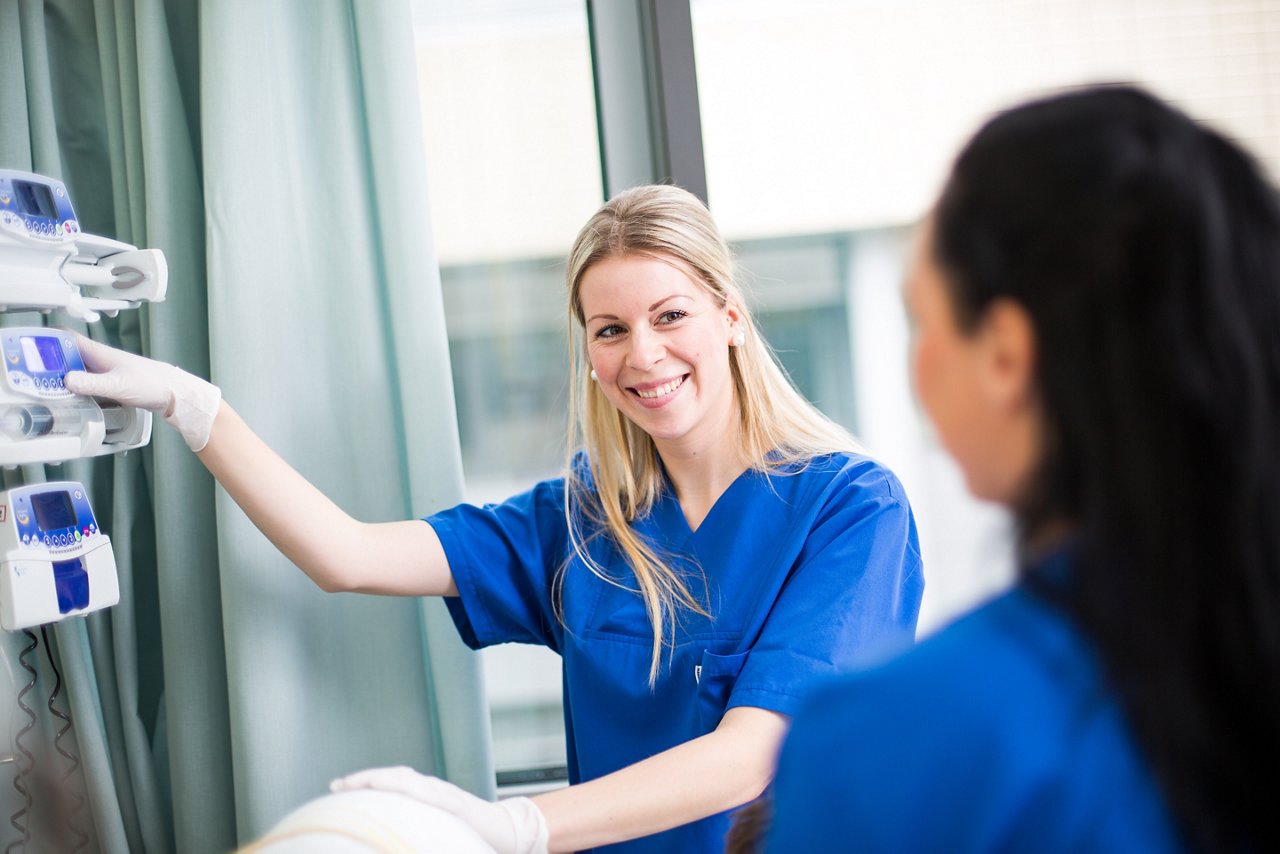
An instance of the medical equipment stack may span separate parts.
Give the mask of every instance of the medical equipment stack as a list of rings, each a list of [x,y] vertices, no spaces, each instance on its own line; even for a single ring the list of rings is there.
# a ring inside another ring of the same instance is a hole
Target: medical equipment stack
[[[36,686],[38,671],[29,658],[42,639],[56,682],[48,701],[49,712],[63,723],[53,738],[54,751],[69,764],[61,779],[72,779],[81,762],[62,740],[72,728],[70,713],[56,707],[62,684],[48,634],[48,624],[115,605],[119,600],[119,581],[110,539],[99,525],[82,482],[55,481],[14,487],[0,493],[0,630],[23,633],[28,642],[17,658],[31,678],[15,697],[28,722],[12,736],[10,754],[0,760],[16,764],[13,787],[22,798],[8,823],[23,836],[4,850],[45,842],[35,839],[32,782],[36,756],[23,740],[37,725],[36,714],[23,700]],[[0,169],[0,311],[63,312],[73,320],[92,323],[147,302],[163,301],[167,286],[167,265],[161,252],[82,232],[65,185],[59,180],[27,172]],[[45,326],[0,327],[0,467],[11,469],[27,464],[55,464],[70,460],[124,452],[145,446],[151,438],[151,412],[74,394],[65,385],[66,374],[86,367],[75,335]],[[84,850],[91,841],[76,820],[86,800],[73,788],[66,793],[73,803],[63,816],[66,831],[75,837],[74,851]]]
[[[83,232],[63,182],[28,172],[0,170],[0,311],[65,311],[71,318],[89,323],[148,302],[163,301],[167,286],[167,266],[162,253]],[[0,629],[13,631],[114,605],[118,600],[118,582],[109,537],[98,527],[83,484],[64,482],[19,487],[0,493]],[[42,326],[0,327],[0,466],[49,463],[123,452],[148,444],[153,420],[148,411],[75,395],[64,386],[66,372],[86,369],[73,334]]]

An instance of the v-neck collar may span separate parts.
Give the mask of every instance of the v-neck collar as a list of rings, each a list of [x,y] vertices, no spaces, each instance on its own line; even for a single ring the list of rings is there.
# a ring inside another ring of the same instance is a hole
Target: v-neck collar
[[[713,518],[727,512],[721,508],[732,501],[731,494],[735,492],[741,483],[745,482],[754,471],[750,466],[746,468],[721,492],[695,529],[689,523],[678,495],[664,463],[659,459],[659,464],[663,479],[664,491],[659,503],[663,509],[662,527],[666,530],[668,539],[674,543],[678,540],[686,542],[692,541],[707,525]]]

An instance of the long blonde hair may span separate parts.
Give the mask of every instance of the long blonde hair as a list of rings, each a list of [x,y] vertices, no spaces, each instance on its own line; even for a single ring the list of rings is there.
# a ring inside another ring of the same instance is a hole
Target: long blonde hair
[[[753,471],[796,471],[815,456],[859,449],[855,438],[812,406],[794,387],[755,326],[735,278],[731,253],[705,205],[693,194],[670,185],[646,185],[623,191],[604,204],[581,229],[570,252],[567,269],[570,358],[570,436],[564,511],[573,550],[592,572],[608,583],[633,589],[610,574],[587,554],[587,545],[592,536],[607,535],[622,553],[635,576],[654,634],[649,683],[655,685],[663,647],[673,641],[678,613],[683,609],[707,616],[707,612],[677,572],[631,525],[649,512],[663,487],[663,477],[654,440],[613,406],[589,376],[580,285],[585,271],[603,259],[630,254],[653,255],[674,261],[709,292],[719,307],[732,305],[740,312],[744,343],[730,348],[730,365],[739,407],[741,452]],[[586,451],[591,484],[572,463],[577,447]],[[582,522],[591,522],[598,533],[583,538]]]

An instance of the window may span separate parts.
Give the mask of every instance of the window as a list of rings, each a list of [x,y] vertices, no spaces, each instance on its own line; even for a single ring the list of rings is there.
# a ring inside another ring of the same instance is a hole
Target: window
[[[1008,518],[968,497],[959,473],[930,436],[909,392],[906,326],[898,295],[912,225],[924,214],[944,179],[950,159],[981,120],[1008,103],[1066,85],[1100,81],[1138,81],[1239,138],[1280,175],[1280,7],[1262,0],[1225,3],[1202,0],[975,0],[961,4],[945,0],[691,0],[709,202],[746,268],[783,284],[760,291],[760,310],[801,390],[855,433],[902,477],[917,516],[929,582],[921,615],[921,632],[928,632],[1011,579]],[[776,329],[774,320],[792,289],[805,293],[811,269],[826,271],[826,309],[793,328]],[[810,363],[826,359],[820,378],[791,362],[805,352]],[[792,334],[802,343],[793,356],[785,342]],[[804,261],[792,254],[802,245],[810,248]]]
[[[468,502],[500,501],[561,470],[565,452],[566,374],[564,260],[578,229],[603,201],[585,6],[578,0],[415,0],[414,6],[430,199],[443,287]],[[494,757],[500,784],[564,775],[565,755],[558,656],[542,648],[508,645],[483,651],[494,734]]]

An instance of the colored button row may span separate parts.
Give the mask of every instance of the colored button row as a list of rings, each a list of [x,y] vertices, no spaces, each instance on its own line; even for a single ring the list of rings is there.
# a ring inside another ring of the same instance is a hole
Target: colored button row
[[[42,538],[24,534],[22,539],[25,546],[34,543],[41,543],[47,547],[73,546],[83,539],[92,536],[96,531],[96,526],[91,526],[83,529],[83,536],[80,530],[73,529],[71,533],[45,534]]]
[[[67,232],[67,228],[61,223],[55,223],[45,220],[27,219],[26,226],[29,233],[49,237],[59,237]]]
[[[60,374],[50,377],[43,377],[33,378],[26,374],[14,371],[10,374],[13,384],[16,388],[32,387],[38,390],[49,392],[65,392],[64,375]]]

